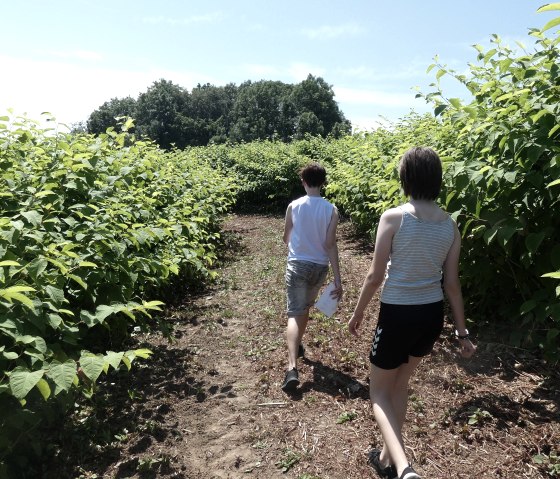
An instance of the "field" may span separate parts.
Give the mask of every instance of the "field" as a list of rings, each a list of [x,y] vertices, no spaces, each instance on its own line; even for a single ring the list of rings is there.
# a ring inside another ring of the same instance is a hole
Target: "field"
[[[44,465],[44,478],[256,478],[337,479],[378,476],[366,465],[366,452],[381,441],[369,403],[367,353],[378,307],[375,300],[370,307],[369,318],[358,341],[349,336],[345,324],[355,303],[372,254],[372,246],[356,236],[349,221],[340,225],[339,242],[345,298],[333,320],[316,313],[304,338],[307,358],[299,365],[302,382],[299,393],[290,397],[280,390],[286,359],[283,271],[286,251],[281,239],[283,218],[274,216],[233,215],[224,226],[227,244],[219,266],[220,279],[195,296],[177,291],[176,304],[165,312],[174,329],[169,340],[158,334],[134,336],[130,348],[150,348],[155,354],[117,382],[107,376],[91,400],[82,399],[82,407],[69,418],[55,445],[55,459]],[[489,337],[476,337],[477,353],[472,360],[460,359],[448,324],[433,354],[423,362],[412,382],[405,436],[409,456],[424,478],[547,478],[554,467],[548,464],[560,442],[560,376],[557,371],[546,371],[542,363],[523,350],[508,347]]]

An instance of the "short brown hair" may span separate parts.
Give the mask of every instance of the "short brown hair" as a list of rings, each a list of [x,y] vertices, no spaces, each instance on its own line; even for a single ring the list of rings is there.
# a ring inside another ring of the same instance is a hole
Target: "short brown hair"
[[[307,165],[301,169],[300,174],[301,179],[310,187],[319,187],[326,183],[326,171],[324,167],[318,163],[314,162]]]
[[[437,153],[430,148],[424,147],[414,147],[405,152],[399,163],[399,173],[401,185],[405,195],[415,199],[435,200],[439,195],[441,189],[442,177],[442,168],[441,161]]]

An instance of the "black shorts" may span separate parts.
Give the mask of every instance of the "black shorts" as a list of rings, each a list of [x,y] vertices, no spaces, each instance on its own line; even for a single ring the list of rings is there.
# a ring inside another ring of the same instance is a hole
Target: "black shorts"
[[[378,323],[375,331],[369,358],[372,364],[383,369],[394,369],[407,362],[409,356],[422,357],[430,353],[443,328],[443,301],[420,305],[401,305],[389,304],[381,302]]]

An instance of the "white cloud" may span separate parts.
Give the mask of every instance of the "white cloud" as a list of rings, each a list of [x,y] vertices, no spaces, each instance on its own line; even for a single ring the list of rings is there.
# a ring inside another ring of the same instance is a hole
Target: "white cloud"
[[[5,114],[7,109],[12,108],[17,115],[27,114],[29,118],[38,120],[41,112],[50,112],[58,122],[69,124],[86,120],[92,112],[105,102],[115,97],[122,98],[128,96],[135,98],[142,92],[146,91],[153,82],[163,78],[181,86],[190,89],[198,83],[213,82],[212,78],[196,73],[156,69],[148,69],[144,71],[122,70],[110,70],[105,68],[77,65],[60,61],[39,61],[0,55],[0,62],[5,73],[0,78],[0,114]]]
[[[357,89],[338,87],[333,87],[336,100],[340,103],[363,105],[370,105],[400,108],[412,106],[415,94],[411,91],[410,94],[396,93],[379,90]]]
[[[309,74],[322,77],[325,75],[326,69],[318,66],[305,63],[293,63],[283,68],[269,64],[248,64],[244,65],[244,69],[252,79],[264,79],[279,80],[287,82],[299,82],[305,80]]]
[[[69,50],[65,51],[59,50],[55,51],[52,50],[44,52],[47,55],[67,60],[76,60],[95,61],[99,61],[103,59],[103,56],[99,53],[94,51],[80,50]]]
[[[321,77],[325,76],[326,71],[324,68],[304,63],[292,63],[288,68],[288,72],[291,77],[296,81],[301,81],[305,80],[308,76],[310,74]]]
[[[154,16],[142,18],[142,22],[148,24],[163,24],[175,26],[180,26],[205,23],[215,23],[219,21],[223,18],[223,12],[214,12],[201,15],[195,15],[188,17],[179,18],[164,16]]]
[[[301,33],[311,39],[329,39],[338,38],[344,36],[355,36],[360,35],[366,32],[366,29],[356,24],[350,23],[351,24],[335,25],[325,25],[315,28],[302,29]]]
[[[258,79],[267,78],[274,78],[279,76],[281,72],[279,68],[271,65],[259,64],[247,64],[243,66],[245,70],[249,74],[251,78],[260,78]]]

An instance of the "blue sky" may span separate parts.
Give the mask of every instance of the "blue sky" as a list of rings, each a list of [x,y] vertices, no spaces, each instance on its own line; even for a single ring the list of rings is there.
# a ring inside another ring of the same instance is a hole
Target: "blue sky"
[[[546,1],[524,0],[383,0],[285,0],[281,1],[235,0],[190,1],[168,0],[71,0],[20,0],[3,2],[1,11],[0,72],[0,115],[9,109],[37,120],[41,111],[49,111],[60,122],[69,124],[86,120],[92,111],[111,98],[131,96],[135,98],[155,81],[164,78],[190,90],[199,83],[218,85],[265,79],[297,84],[310,73],[323,78],[333,87],[336,100],[347,118],[359,129],[369,129],[379,123],[381,116],[393,121],[406,115],[412,109],[421,113],[431,108],[422,100],[415,99],[415,85],[427,93],[436,73],[427,74],[426,69],[437,54],[442,62],[459,71],[467,71],[468,63],[476,61],[475,43],[489,45],[490,34],[497,33],[513,48],[519,40],[530,48],[534,42],[528,34],[529,27],[541,27],[559,12],[535,13]],[[454,83],[444,83],[444,91],[451,96],[464,96],[463,89]]]

